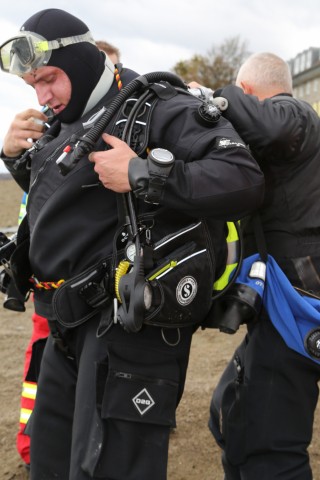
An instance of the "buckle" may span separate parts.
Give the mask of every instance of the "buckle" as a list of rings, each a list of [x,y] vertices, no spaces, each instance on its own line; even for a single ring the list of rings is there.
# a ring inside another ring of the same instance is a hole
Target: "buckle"
[[[87,304],[93,308],[102,308],[109,304],[111,300],[111,296],[107,289],[105,288],[104,283],[109,278],[107,274],[106,277],[103,281],[103,283],[89,282],[79,290],[79,295],[85,300]]]

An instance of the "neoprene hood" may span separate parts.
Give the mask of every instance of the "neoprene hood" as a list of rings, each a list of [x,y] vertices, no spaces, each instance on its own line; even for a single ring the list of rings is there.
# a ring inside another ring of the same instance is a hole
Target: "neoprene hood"
[[[91,94],[98,82],[104,70],[105,57],[95,44],[87,42],[83,42],[66,46],[53,51],[47,66],[54,66],[63,70],[70,79],[72,87],[71,98],[66,108],[57,116],[62,122],[71,123],[80,117],[86,105]],[[20,30],[32,32],[39,34],[47,40],[55,40],[66,37],[80,35],[87,33],[89,29],[86,24],[76,17],[60,9],[45,9],[31,16],[22,26]]]

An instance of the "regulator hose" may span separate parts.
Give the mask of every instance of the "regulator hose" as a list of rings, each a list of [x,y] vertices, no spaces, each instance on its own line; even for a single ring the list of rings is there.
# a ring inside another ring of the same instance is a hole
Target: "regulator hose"
[[[92,128],[83,136],[78,140],[74,146],[69,146],[65,158],[59,162],[59,166],[61,174],[65,175],[70,172],[84,155],[89,153],[93,150],[94,146],[105,130],[111,120],[125,101],[135,92],[141,88],[147,88],[150,84],[162,81],[166,81],[174,86],[179,87],[184,90],[186,90],[187,86],[179,76],[169,72],[152,72],[140,76],[132,80],[127,86],[122,88],[110,105],[106,111]]]

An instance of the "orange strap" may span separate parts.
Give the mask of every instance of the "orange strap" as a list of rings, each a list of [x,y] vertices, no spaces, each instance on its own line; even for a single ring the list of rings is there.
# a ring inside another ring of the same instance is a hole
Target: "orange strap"
[[[48,290],[54,289],[58,289],[65,280],[62,279],[58,281],[54,282],[49,282],[51,281],[46,282],[42,281],[38,281],[35,277],[30,278],[30,280],[34,285],[36,287],[34,288]]]

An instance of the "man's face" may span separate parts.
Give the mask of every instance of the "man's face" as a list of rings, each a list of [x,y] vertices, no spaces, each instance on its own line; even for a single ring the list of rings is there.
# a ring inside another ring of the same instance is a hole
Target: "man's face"
[[[65,72],[59,68],[52,66],[45,66],[33,70],[32,72],[25,74],[22,77],[24,81],[35,89],[37,95],[38,101],[40,105],[48,105],[53,111],[55,115],[58,114],[64,110],[69,102],[71,97],[72,86],[69,78]]]

